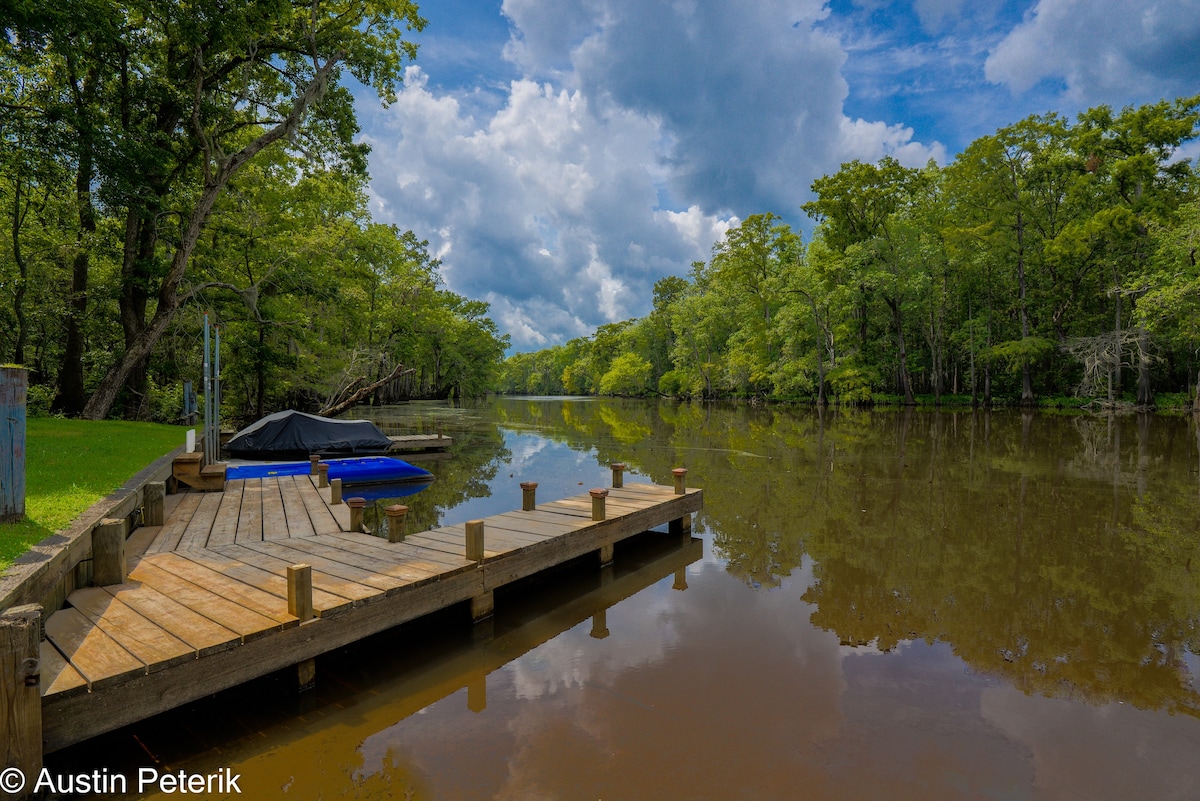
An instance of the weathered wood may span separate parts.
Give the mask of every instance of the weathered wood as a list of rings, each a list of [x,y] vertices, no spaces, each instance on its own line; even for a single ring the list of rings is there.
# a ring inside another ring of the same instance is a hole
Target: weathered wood
[[[484,560],[484,532],[485,524],[483,520],[472,520],[465,523],[465,559],[477,562]]]
[[[302,623],[314,617],[312,570],[309,564],[297,564],[287,567],[287,574],[288,611]]]
[[[300,496],[309,515],[315,534],[319,535],[336,533],[341,531],[342,527],[329,506],[325,502],[320,493],[312,484],[307,476],[294,476],[293,480],[296,491]],[[347,508],[343,504],[332,508],[344,510]]]
[[[147,553],[158,553],[174,551],[177,547],[204,495],[197,493],[187,493],[182,495],[180,500],[175,509],[167,518],[158,536],[147,549]]]
[[[346,505],[350,510],[349,531],[362,532],[364,528],[364,511],[366,504],[366,499],[359,497],[346,498]]]
[[[309,459],[310,463],[310,475],[316,476],[318,472],[318,466],[320,462],[320,456],[316,455],[310,455]]]
[[[50,641],[44,639],[40,644],[39,652],[40,657],[41,692],[42,696],[63,693],[81,693],[85,695],[88,691],[87,682],[79,672],[67,662]]]
[[[149,482],[144,486],[143,505],[143,526],[162,526],[165,521],[165,505],[166,491],[165,482]]]
[[[192,648],[199,658],[240,644],[241,636],[236,632],[193,610],[180,601],[166,595],[147,584],[136,583],[113,586],[105,588],[114,598]]]
[[[289,476],[281,478],[278,483],[286,518],[286,528],[288,535],[292,538],[312,536],[316,533],[307,507],[295,482],[295,477]]]
[[[28,380],[26,368],[11,366],[0,366],[0,522],[18,520],[24,517],[26,492],[26,407]]]
[[[106,519],[93,530],[93,581],[96,585],[101,586],[124,583],[126,575],[126,553],[125,548],[127,525],[126,519]]]
[[[671,471],[674,479],[674,490],[676,495],[683,495],[685,492],[685,478],[688,471],[686,468],[676,468]]]
[[[45,625],[47,639],[52,642],[88,682],[90,688],[94,691],[132,677],[146,674],[146,665],[134,656],[74,608],[65,608],[49,616]]]
[[[278,479],[262,480],[261,486],[263,507],[262,514],[263,540],[275,540],[289,538],[291,534]]]
[[[214,569],[205,564],[188,559],[179,554],[170,553],[144,557],[138,565],[139,569],[149,562],[154,566],[213,592],[238,604],[275,620],[285,627],[295,626],[298,621],[286,611],[286,587],[281,595],[268,592],[239,579],[226,576],[222,571]]]
[[[470,611],[471,617],[474,622],[478,622],[494,615],[494,593],[491,589],[481,594],[472,598],[470,604]]]
[[[262,541],[263,528],[262,479],[245,479],[239,516],[235,534],[235,542],[252,541]]]
[[[208,535],[208,547],[214,547],[235,543],[242,501],[244,493],[245,480],[228,481],[222,494],[219,509]]]
[[[397,504],[386,507],[385,511],[388,531],[388,541],[394,543],[402,541],[405,535],[405,523],[408,507],[404,505]]]
[[[606,500],[608,493],[608,489],[596,488],[589,491],[591,498],[591,519],[594,521],[602,521],[606,519]]]
[[[602,567],[613,564],[614,558],[614,544],[610,543],[601,546],[598,552],[598,558],[600,566]]]
[[[316,606],[317,611],[323,615],[343,610],[351,605],[359,605],[383,594],[379,589],[354,582],[314,569],[311,580],[314,598],[320,599]],[[285,551],[286,556],[279,556],[270,548],[261,547],[268,544],[266,540],[262,543],[246,543],[220,548],[215,552],[236,561],[231,563],[255,567],[270,575],[285,578],[285,597],[291,597],[287,593],[286,582],[289,566],[295,562],[294,555]],[[261,583],[262,578],[259,585],[269,589],[269,585]],[[286,542],[286,540],[277,540],[273,542]]]
[[[192,611],[237,634],[242,642],[248,642],[282,629],[283,625],[280,621],[240,604],[201,585],[188,580],[161,568],[149,561],[142,560],[131,570],[130,577],[142,583],[142,587],[151,589],[169,597]]]
[[[319,489],[327,487],[329,481],[328,477],[329,469],[329,464],[322,462],[317,465],[317,473],[318,481],[317,485]]]
[[[627,466],[625,463],[612,463],[610,467],[612,471],[612,488],[623,488],[623,473]]]
[[[224,499],[223,493],[204,493],[180,539],[176,550],[192,550],[205,548],[208,544],[210,534]]]
[[[522,490],[522,511],[532,511],[536,509],[536,496],[537,482],[522,482],[520,486]]]
[[[330,486],[330,504],[336,506],[342,504],[342,493],[343,487],[341,478],[331,479]]]
[[[28,779],[35,778],[42,768],[42,707],[40,677],[40,654],[41,606],[23,605],[6,610],[0,618],[0,702],[3,706],[3,713],[0,717],[0,736],[4,750],[4,769],[16,768]],[[25,788],[11,795],[20,797]]]
[[[72,593],[68,600],[75,609],[147,667],[149,671],[161,670],[176,664],[197,658],[195,650],[119,600],[113,595],[98,587],[79,589]],[[98,676],[90,675],[94,682]]]

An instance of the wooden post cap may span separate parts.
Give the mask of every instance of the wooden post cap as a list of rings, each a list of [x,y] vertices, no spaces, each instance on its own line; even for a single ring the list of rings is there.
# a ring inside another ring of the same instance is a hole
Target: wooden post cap
[[[626,469],[627,465],[624,463],[616,462],[618,463],[612,463],[610,466],[612,470],[618,472],[622,471]]]
[[[521,489],[527,491],[531,490],[535,490],[538,486],[538,482],[521,482],[520,485]]]
[[[606,502],[605,500],[609,493],[608,489],[599,488],[595,488],[588,491],[592,499],[592,521],[601,521],[606,519]]]
[[[594,488],[589,491],[589,495],[594,498],[605,498],[609,493],[609,489],[599,488]]]
[[[397,505],[392,505],[385,508],[385,512],[388,517],[404,517],[407,513],[409,508],[405,505],[395,504]]]
[[[317,475],[318,471],[317,467],[320,460],[320,456],[316,455],[310,455],[309,459],[310,463],[310,475]]]
[[[353,509],[360,509],[365,507],[367,502],[365,498],[361,497],[353,497],[345,499],[346,505]]]

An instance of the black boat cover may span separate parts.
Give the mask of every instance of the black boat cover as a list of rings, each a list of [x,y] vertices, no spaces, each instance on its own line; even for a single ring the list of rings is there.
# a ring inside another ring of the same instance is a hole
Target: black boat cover
[[[267,459],[305,457],[312,454],[368,454],[385,452],[391,445],[391,441],[374,423],[364,420],[336,420],[291,410],[286,410],[265,417],[238,432],[225,445],[226,452],[235,457],[254,459]]]

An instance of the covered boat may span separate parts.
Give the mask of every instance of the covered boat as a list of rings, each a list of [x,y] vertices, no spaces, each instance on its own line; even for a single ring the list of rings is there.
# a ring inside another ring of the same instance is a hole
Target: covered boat
[[[364,420],[337,420],[291,410],[287,410],[267,416],[238,432],[225,444],[225,450],[234,457],[249,459],[282,459],[306,457],[313,454],[328,455],[382,454],[392,445],[391,441],[374,423]]]
[[[400,459],[378,456],[365,457],[339,458],[324,460],[329,467],[328,479],[341,479],[345,484],[395,483],[400,482],[429,482],[434,478],[432,473]],[[274,477],[292,475],[308,475],[311,470],[311,462],[265,462],[234,464],[227,467],[226,476],[228,480]]]

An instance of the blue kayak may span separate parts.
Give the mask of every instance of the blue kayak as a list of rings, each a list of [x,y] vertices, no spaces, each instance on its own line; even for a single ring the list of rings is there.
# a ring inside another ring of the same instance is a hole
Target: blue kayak
[[[406,481],[429,481],[433,479],[432,473],[400,459],[380,456],[341,458],[322,460],[329,465],[329,480],[341,479],[344,484],[381,483],[392,483]],[[311,470],[310,461],[299,462],[249,463],[227,466],[226,478],[230,480],[309,474]]]

